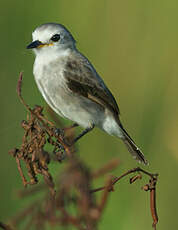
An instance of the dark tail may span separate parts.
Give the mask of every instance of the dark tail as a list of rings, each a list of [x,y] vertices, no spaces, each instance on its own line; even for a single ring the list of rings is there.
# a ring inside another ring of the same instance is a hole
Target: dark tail
[[[121,123],[119,125],[123,132],[123,136],[124,136],[122,139],[130,153],[131,153],[134,159],[146,165],[148,165],[148,161],[145,159],[144,155],[141,151],[136,145],[132,139],[123,127]]]

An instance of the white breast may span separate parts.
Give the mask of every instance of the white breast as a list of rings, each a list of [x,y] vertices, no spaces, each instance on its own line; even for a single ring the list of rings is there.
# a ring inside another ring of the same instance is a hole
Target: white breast
[[[60,104],[60,102],[59,98],[55,98],[63,94],[63,90],[64,92],[66,87],[65,80],[62,73],[63,73],[65,64],[66,56],[69,55],[69,50],[60,53],[56,52],[46,53],[38,53],[36,57],[33,69],[34,77],[35,75],[35,80],[40,91],[47,103],[52,107],[54,111],[58,113],[59,115],[64,116],[60,111],[58,107],[60,106],[55,104],[57,100]],[[59,95],[56,93],[60,91]]]

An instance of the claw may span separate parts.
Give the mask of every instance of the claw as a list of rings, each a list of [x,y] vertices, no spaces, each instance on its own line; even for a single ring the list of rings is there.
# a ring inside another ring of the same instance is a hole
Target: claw
[[[64,130],[62,129],[56,128],[55,127],[54,132],[56,136],[60,136],[64,137]]]

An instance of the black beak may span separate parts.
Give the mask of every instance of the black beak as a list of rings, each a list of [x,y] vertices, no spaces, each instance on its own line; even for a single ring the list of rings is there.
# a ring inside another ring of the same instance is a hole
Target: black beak
[[[38,40],[34,41],[31,43],[25,48],[30,49],[36,48],[43,44],[43,43]]]

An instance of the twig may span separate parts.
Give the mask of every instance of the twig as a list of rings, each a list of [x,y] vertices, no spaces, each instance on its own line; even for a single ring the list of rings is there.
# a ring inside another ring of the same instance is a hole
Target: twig
[[[101,214],[106,204],[108,197],[110,191],[113,191],[112,181],[112,177],[109,177],[107,181],[105,186],[105,190],[103,192],[100,203],[98,206],[99,211],[100,213],[100,217],[101,215]]]
[[[156,226],[158,222],[158,217],[156,207],[156,185],[158,174],[153,174],[144,170],[139,167],[129,170],[125,173],[118,177],[116,177],[112,180],[111,187],[104,186],[99,188],[93,189],[89,192],[93,193],[104,190],[108,189],[108,193],[109,192],[113,190],[113,186],[119,181],[126,176],[133,173],[137,172],[141,172],[146,175],[150,177],[150,183],[143,187],[144,190],[146,191],[150,190],[150,205],[151,213],[153,220],[153,228],[156,230]],[[130,179],[130,183],[133,183],[135,180],[140,179],[141,179],[140,175],[138,175]]]
[[[22,180],[24,187],[26,187],[28,183],[23,173],[20,162],[19,158],[16,157],[16,161],[18,169],[19,172],[22,179]]]
[[[4,230],[12,230],[12,228],[8,225],[1,222],[0,223],[0,228],[2,228]]]
[[[158,222],[158,218],[156,206],[156,181],[157,183],[156,179],[152,179],[150,182],[150,207],[153,220],[153,224],[152,225],[155,230],[156,230],[156,226]]]
[[[27,196],[29,196],[33,195],[38,192],[43,191],[43,189],[45,189],[48,187],[43,183],[38,185],[37,185],[34,187],[33,187],[26,189],[21,190],[17,192],[18,197],[23,198]]]
[[[118,167],[119,163],[120,163],[118,158],[114,158],[116,159],[113,159],[105,165],[99,169],[93,172],[92,175],[93,178],[97,178],[103,175],[104,175],[117,167]]]
[[[154,177],[159,175],[157,174],[152,174],[138,167],[130,170],[129,170],[125,173],[118,177],[115,177],[112,182],[112,185],[114,185],[120,180],[124,177],[130,174],[137,172],[141,172],[148,176],[152,177],[150,178],[154,178]],[[106,188],[104,185],[103,187],[97,188],[90,191],[92,193],[100,191],[105,189]]]
[[[23,73],[24,72],[20,72],[17,86],[17,93],[22,104],[25,106],[28,111],[32,112],[30,107],[26,104],[22,96],[22,89],[21,91],[22,87]]]

